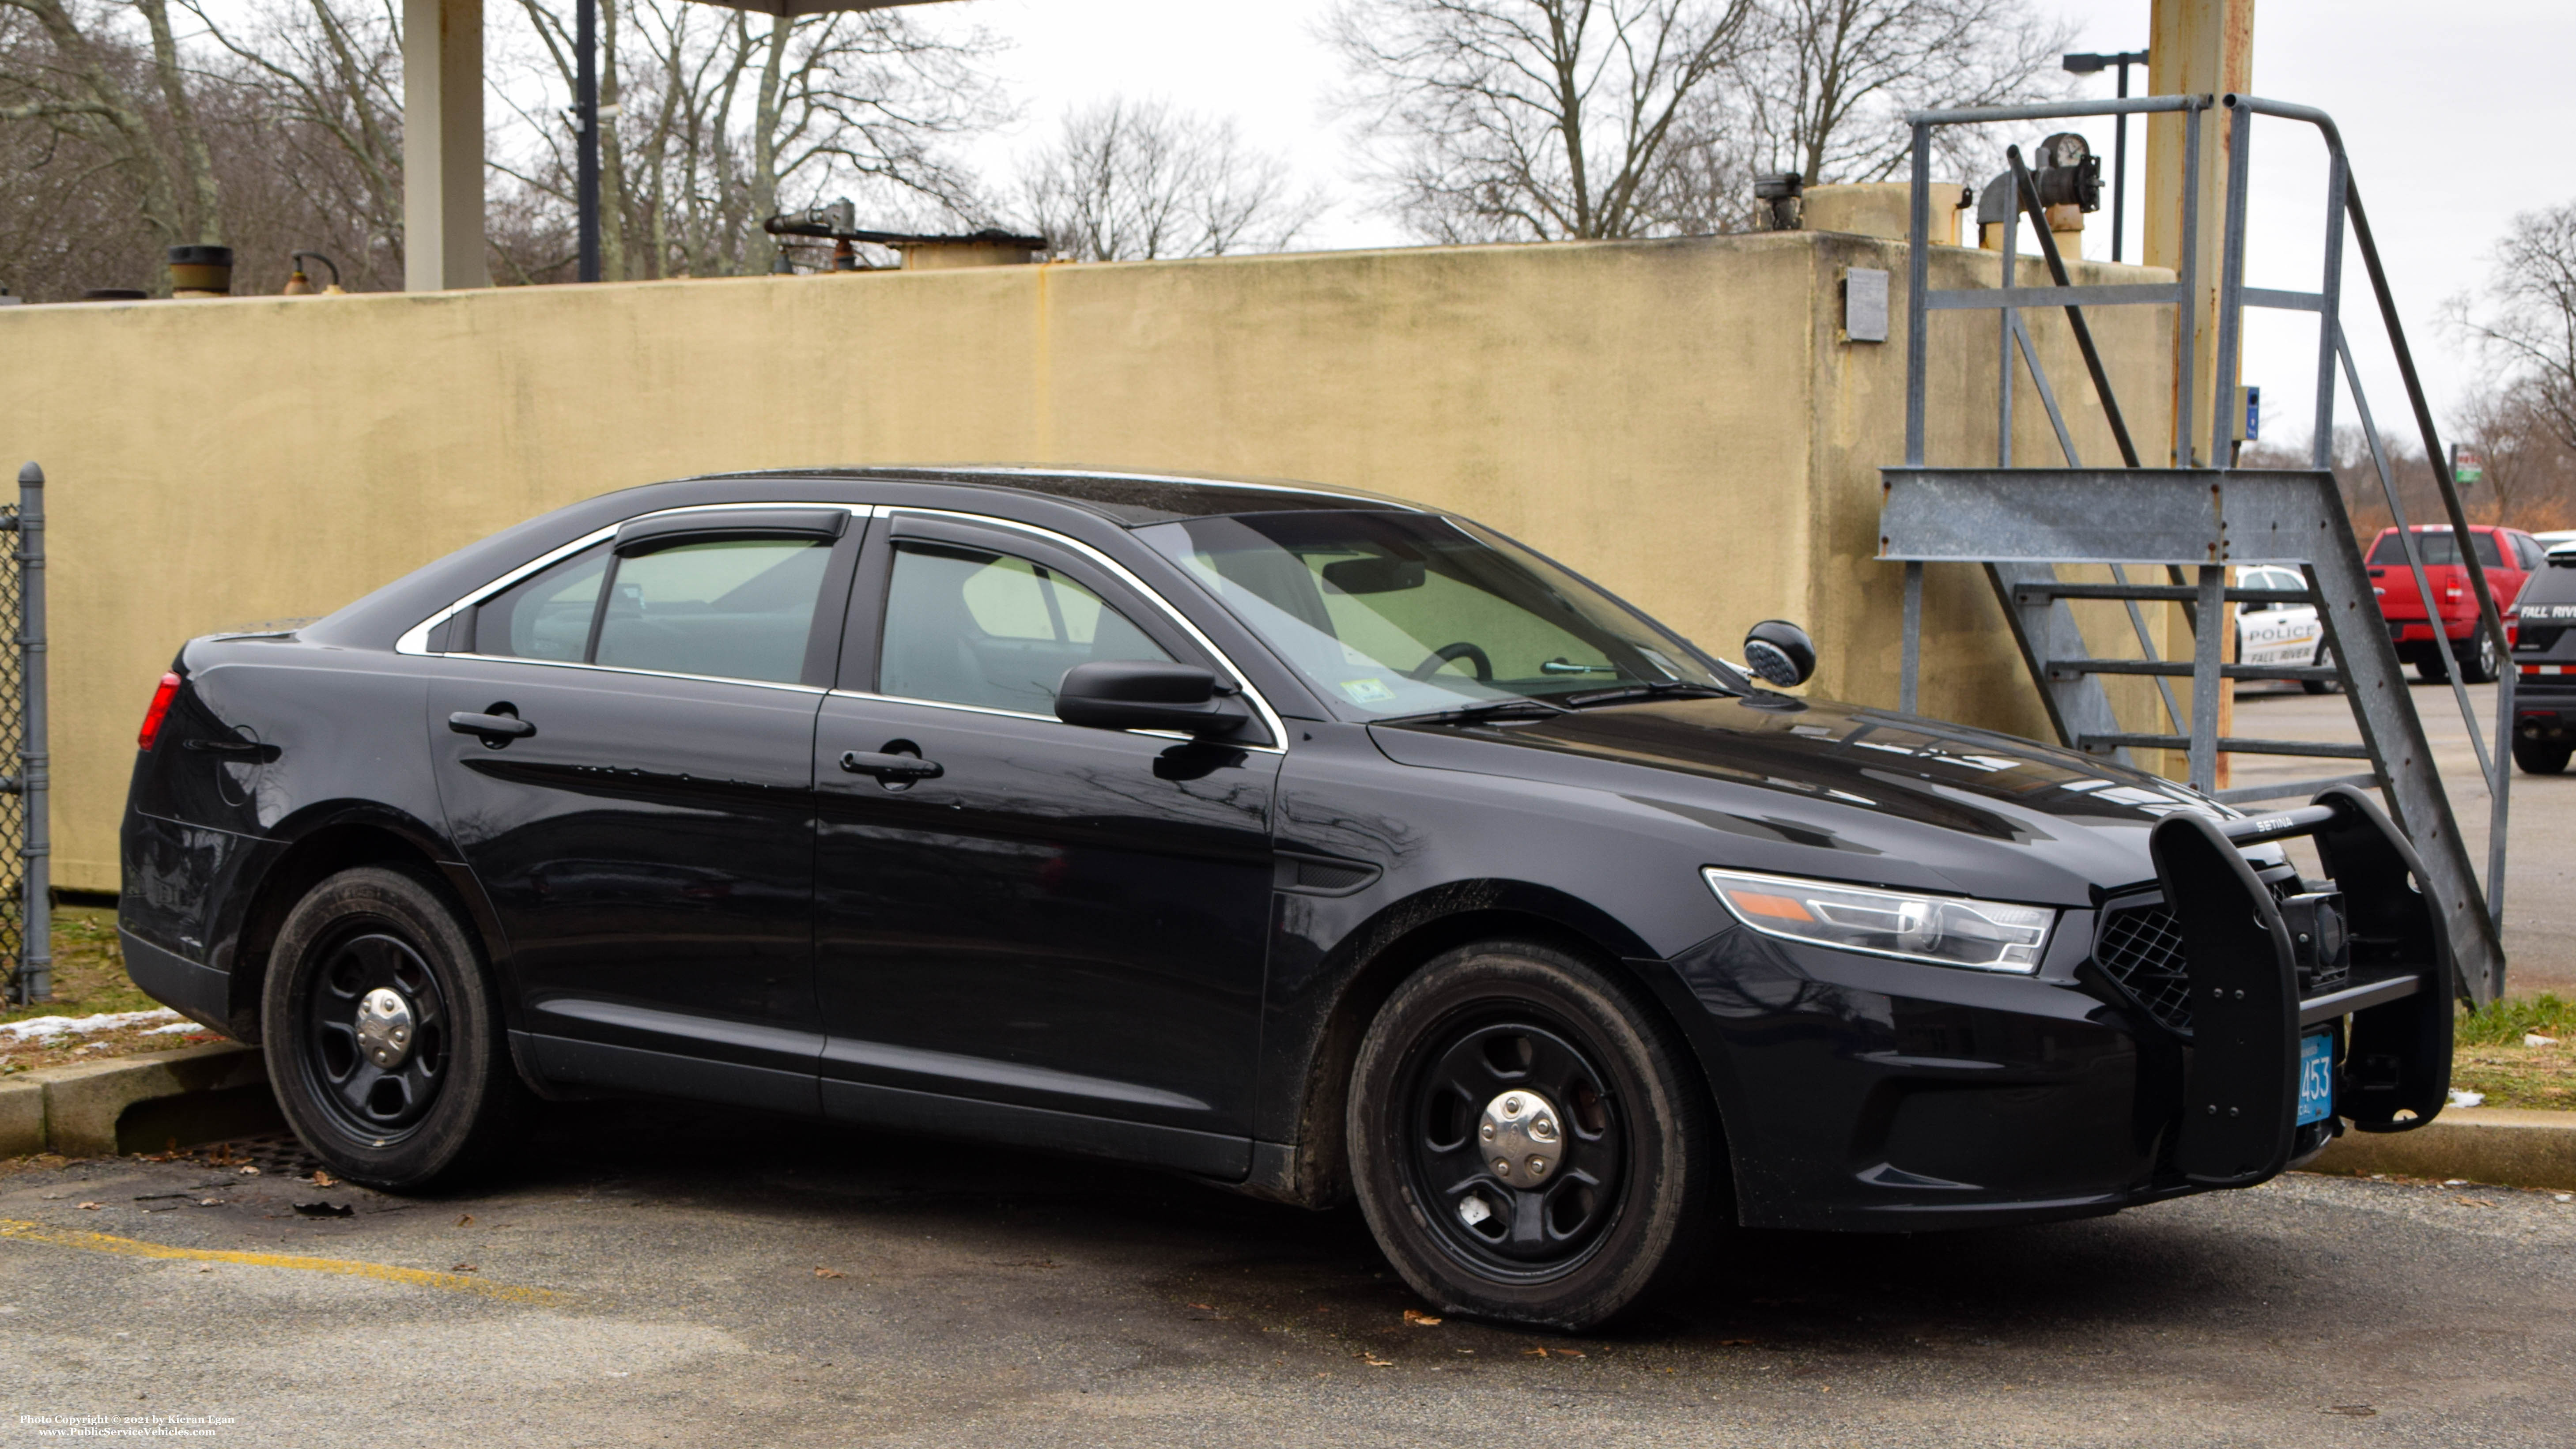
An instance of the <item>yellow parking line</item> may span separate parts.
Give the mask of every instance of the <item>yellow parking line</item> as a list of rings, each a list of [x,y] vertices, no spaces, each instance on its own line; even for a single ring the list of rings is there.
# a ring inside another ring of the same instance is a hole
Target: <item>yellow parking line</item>
[[[553,1300],[557,1295],[547,1290],[498,1284],[470,1276],[356,1261],[268,1253],[184,1248],[92,1232],[57,1229],[30,1221],[0,1220],[0,1238],[144,1258],[189,1260],[302,1270],[371,1278],[394,1283],[466,1292],[510,1301],[540,1302]]]

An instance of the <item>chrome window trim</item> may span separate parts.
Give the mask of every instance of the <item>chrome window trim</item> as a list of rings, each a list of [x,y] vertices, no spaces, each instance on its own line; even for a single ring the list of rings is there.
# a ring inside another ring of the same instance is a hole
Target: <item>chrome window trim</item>
[[[602,666],[585,662],[536,659],[466,653],[449,653],[430,656],[467,662],[564,669],[646,679],[666,679],[738,686],[798,693],[819,697],[832,692],[822,687],[793,682],[771,681],[729,676],[713,676],[615,666]]]
[[[1265,745],[1240,744],[1235,747],[1262,752],[1285,754],[1287,733],[1284,722],[1246,673],[1176,606],[1121,563],[1090,544],[1050,529],[989,515],[902,505],[875,505],[871,515],[890,520],[900,515],[951,520],[1021,533],[1061,546],[1094,564],[1161,611],[1167,620],[1231,675],[1275,743]],[[834,690],[835,695],[963,710],[1063,724],[1054,716],[859,691]],[[1166,731],[1121,731],[1162,736]]]
[[[645,519],[688,514],[795,508],[838,509],[860,518],[875,515],[872,506],[829,502],[779,501],[691,505],[655,510],[624,519],[565,544],[474,589],[405,631],[395,642],[397,655],[428,656],[427,639],[430,632],[462,611],[571,556],[615,536],[624,526]],[[544,661],[452,652],[441,657],[505,660],[509,662],[567,664],[573,667],[679,678],[722,678],[625,669],[568,661]]]

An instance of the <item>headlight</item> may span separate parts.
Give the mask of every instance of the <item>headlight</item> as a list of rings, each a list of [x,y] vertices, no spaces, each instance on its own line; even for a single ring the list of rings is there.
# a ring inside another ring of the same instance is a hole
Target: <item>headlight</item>
[[[2028,973],[2036,971],[2058,914],[2054,909],[1952,897],[1920,895],[1708,868],[1702,872],[1712,890],[1739,921],[1762,934],[1862,953],[1982,970]]]

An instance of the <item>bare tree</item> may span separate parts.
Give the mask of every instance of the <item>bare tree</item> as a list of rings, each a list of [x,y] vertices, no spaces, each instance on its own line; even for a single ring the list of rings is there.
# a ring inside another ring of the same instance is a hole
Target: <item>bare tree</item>
[[[2559,529],[2576,522],[2576,451],[2563,435],[2537,379],[2526,377],[2499,387],[2482,389],[2461,409],[2452,430],[2458,444],[2476,449],[2483,459],[2481,481],[2464,489],[2464,501],[2476,519],[2534,530]]]
[[[783,209],[789,192],[804,200],[853,189],[891,212],[961,214],[973,206],[973,179],[939,153],[940,139],[998,120],[1002,103],[980,64],[994,46],[981,36],[925,27],[896,9],[769,19],[672,0],[601,0],[602,272],[610,278],[723,274],[762,270],[769,259],[759,221]],[[532,113],[533,154],[499,166],[560,208],[571,204],[572,136],[567,122]],[[558,95],[569,94],[575,69],[567,7],[554,0],[520,0],[537,30]]]
[[[198,0],[181,0],[204,26],[208,38],[239,64],[238,88],[253,96],[266,133],[247,140],[252,172],[239,185],[281,189],[312,218],[301,243],[351,265],[344,282],[361,289],[400,286],[403,235],[401,30],[399,0],[277,0],[232,24],[222,23]]]
[[[2451,319],[2498,368],[2503,389],[2510,391],[2569,448],[2576,448],[2576,201],[2518,215],[2495,252],[2495,266],[2478,309],[2461,298],[2451,303]]]
[[[1284,250],[1327,209],[1320,194],[1296,192],[1287,160],[1243,144],[1233,121],[1174,110],[1167,102],[1112,98],[1066,116],[1059,137],[1020,169],[1020,200],[1056,256],[1099,262]]]
[[[1898,173],[1908,159],[1911,134],[1901,118],[1907,109],[2008,104],[2054,97],[2063,90],[2059,58],[2076,33],[2072,24],[2039,19],[2024,0],[1768,0],[1774,18],[1769,42],[1748,56],[1737,95],[1746,107],[1745,118],[1774,169],[1799,171],[1808,184],[1884,180]],[[1990,164],[1992,153],[1969,128],[1942,128],[1935,141],[1955,153],[1969,147]]]
[[[1387,140],[1380,173],[1394,211],[1416,232],[1440,241],[1591,239],[1670,233],[1707,204],[1689,194],[1683,164],[1692,143],[1713,143],[1703,119],[1717,112],[1715,95],[1761,27],[1755,0],[1343,0],[1328,22],[1328,34],[1355,74],[1342,105]]]
[[[145,225],[165,243],[220,243],[225,239],[220,193],[205,134],[169,18],[166,0],[133,0],[76,9],[70,0],[0,0],[0,10],[24,14],[41,33],[43,44],[18,50],[33,63],[0,76],[0,123],[33,123],[97,151],[126,176]]]

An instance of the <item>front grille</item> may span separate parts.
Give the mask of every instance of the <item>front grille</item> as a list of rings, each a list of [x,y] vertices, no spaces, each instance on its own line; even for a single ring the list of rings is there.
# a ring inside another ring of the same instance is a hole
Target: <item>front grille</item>
[[[2183,936],[2176,915],[2162,903],[2118,909],[2106,914],[2097,935],[2096,960],[2160,1022],[2173,1031],[2188,1033],[2192,1027]]]

